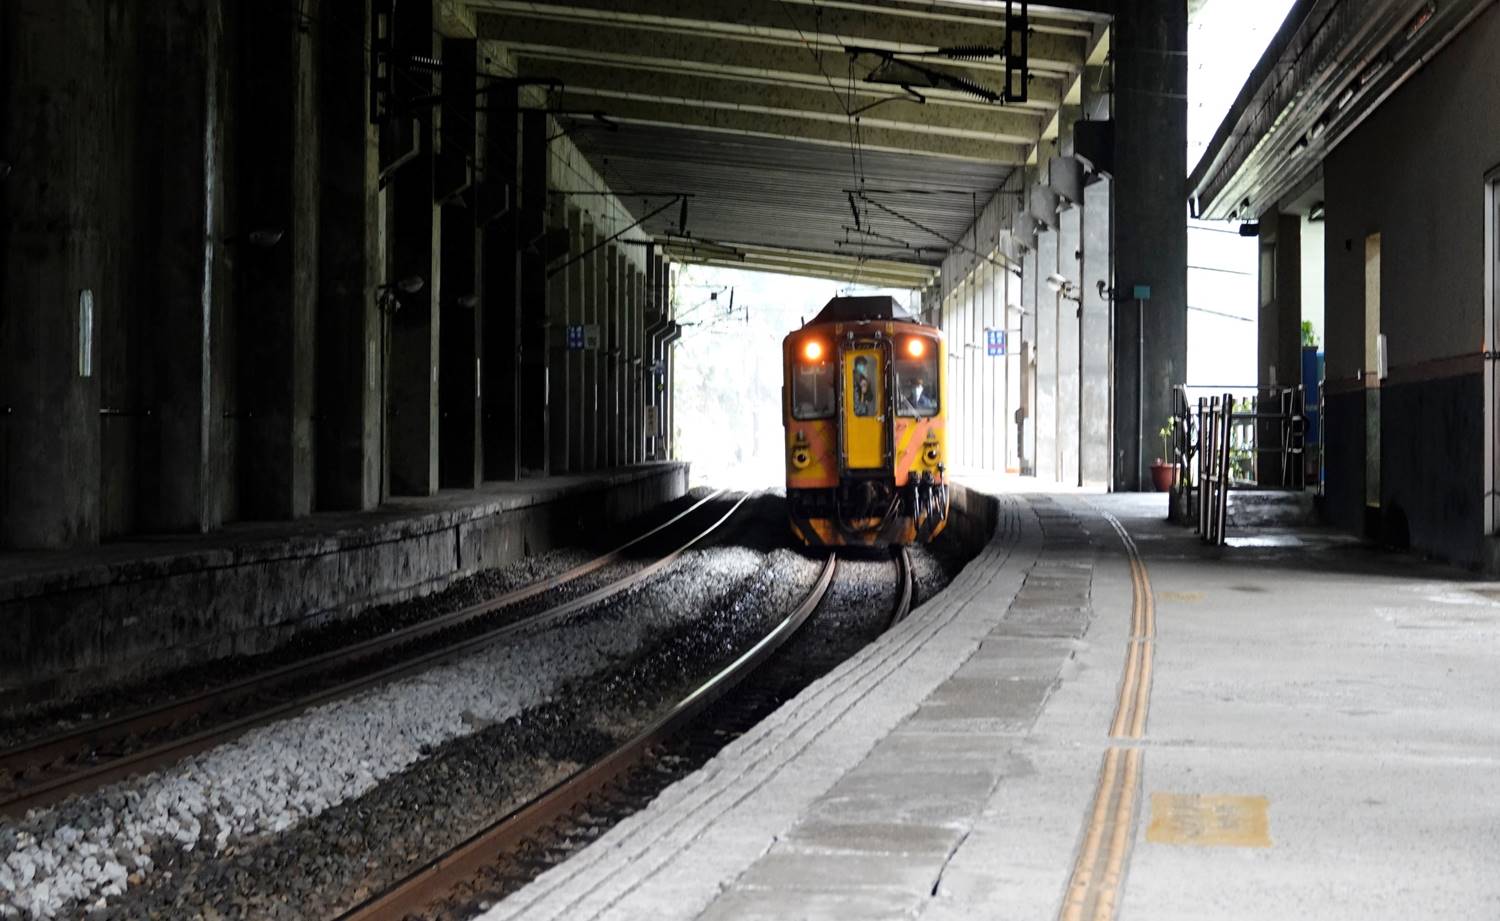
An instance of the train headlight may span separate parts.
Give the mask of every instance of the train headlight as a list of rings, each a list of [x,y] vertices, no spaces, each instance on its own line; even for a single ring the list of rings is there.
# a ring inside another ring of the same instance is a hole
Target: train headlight
[[[909,355],[914,358],[919,358],[924,355],[926,348],[926,344],[922,339],[915,337],[907,339],[906,346],[906,350]]]
[[[923,441],[921,457],[924,464],[928,467],[937,467],[940,463],[942,459],[941,450],[941,446],[938,440],[934,437],[930,436]]]
[[[808,340],[803,344],[802,352],[804,359],[810,362],[815,362],[820,360],[823,356],[824,351],[822,343],[816,340]]]
[[[791,463],[797,470],[805,469],[811,464],[811,456],[808,450],[804,448],[796,448],[791,455]]]

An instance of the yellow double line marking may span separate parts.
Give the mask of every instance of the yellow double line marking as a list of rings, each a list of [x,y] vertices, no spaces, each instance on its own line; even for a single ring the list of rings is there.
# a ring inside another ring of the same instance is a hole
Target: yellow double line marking
[[[1139,799],[1144,752],[1139,748],[1113,745],[1105,753],[1088,822],[1059,915],[1060,921],[1112,921],[1116,914],[1126,863],[1132,846],[1135,810]],[[1143,737],[1149,705],[1156,624],[1154,594],[1135,542],[1114,516],[1105,514],[1127,550],[1132,584],[1131,633],[1114,716],[1109,733],[1112,739],[1137,740]]]
[[[1107,515],[1108,519],[1119,535],[1127,550],[1132,580],[1132,619],[1126,661],[1114,718],[1109,733],[1112,738],[1138,739],[1143,736],[1149,705],[1156,625],[1154,597],[1147,572],[1134,541],[1115,518]]]

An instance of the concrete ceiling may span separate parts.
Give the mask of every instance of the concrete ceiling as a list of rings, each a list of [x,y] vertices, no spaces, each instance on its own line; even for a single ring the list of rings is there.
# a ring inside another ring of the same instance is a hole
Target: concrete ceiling
[[[979,0],[467,0],[476,36],[503,49],[521,77],[561,81],[552,101],[571,137],[612,187],[623,193],[689,193],[688,242],[680,238],[675,206],[647,223],[646,231],[671,245],[674,258],[920,285],[1014,168],[1026,163],[1080,73],[1096,32],[1107,22],[1106,0],[1079,0],[1068,8],[1031,4],[1029,62],[1033,77],[1027,103],[1001,105],[958,88],[902,87],[865,82],[883,63],[877,54],[847,54],[849,46],[911,55],[941,47],[1003,46],[1005,3]],[[1005,80],[1002,58],[905,57],[999,92]],[[624,194],[625,204],[643,216],[645,198]],[[865,189],[852,206],[848,191]]]

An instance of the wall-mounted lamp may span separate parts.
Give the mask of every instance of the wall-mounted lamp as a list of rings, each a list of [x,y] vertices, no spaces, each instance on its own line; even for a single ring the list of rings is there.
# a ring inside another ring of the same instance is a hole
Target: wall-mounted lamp
[[[269,249],[277,245],[283,239],[285,234],[284,230],[277,228],[259,228],[242,235],[234,235],[223,238],[224,243],[230,245],[238,245],[243,243],[259,249]]]
[[[424,279],[420,276],[409,276],[395,282],[384,284],[376,288],[377,305],[387,313],[394,314],[401,307],[399,294],[413,294],[422,290],[425,285]]]
[[[1058,273],[1053,273],[1047,277],[1046,284],[1049,289],[1063,298],[1081,303],[1081,298],[1077,292],[1077,286],[1066,277]]]

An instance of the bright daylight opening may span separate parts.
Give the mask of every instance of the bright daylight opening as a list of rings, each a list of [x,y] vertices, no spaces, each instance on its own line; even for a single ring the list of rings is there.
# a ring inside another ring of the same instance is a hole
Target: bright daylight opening
[[[691,462],[692,484],[741,489],[779,488],[785,481],[784,436],[781,417],[782,339],[818,313],[834,296],[889,294],[915,314],[917,293],[910,290],[853,286],[840,282],[750,271],[687,265],[679,266],[676,287],[676,316],[684,331],[676,349],[674,430],[677,456]],[[803,359],[816,362],[824,357],[824,342],[808,339],[800,348]],[[915,356],[924,346],[917,342]]]

